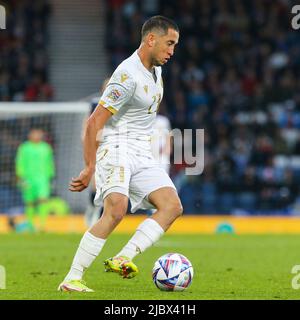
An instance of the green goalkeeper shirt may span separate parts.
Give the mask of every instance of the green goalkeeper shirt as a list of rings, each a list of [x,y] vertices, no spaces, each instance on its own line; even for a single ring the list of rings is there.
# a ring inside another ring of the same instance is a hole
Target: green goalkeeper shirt
[[[54,164],[52,147],[47,143],[43,141],[38,143],[35,143],[30,141],[26,141],[19,146],[17,151],[16,162],[16,173],[17,177],[24,179],[50,179],[54,177],[55,173],[55,168]]]

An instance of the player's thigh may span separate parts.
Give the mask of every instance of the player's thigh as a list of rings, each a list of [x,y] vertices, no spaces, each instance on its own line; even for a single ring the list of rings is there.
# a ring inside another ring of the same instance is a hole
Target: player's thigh
[[[146,168],[133,175],[130,184],[130,192],[135,195],[139,195],[139,197],[144,199],[148,201],[152,204],[158,209],[164,201],[168,201],[174,198],[179,199],[177,193],[176,189],[172,181],[163,168],[156,166]]]
[[[24,181],[23,184],[21,191],[23,200],[26,203],[33,203],[36,199],[36,190],[34,186],[34,182],[32,180],[28,179]]]
[[[95,202],[97,205],[97,201],[104,201],[106,197],[112,193],[121,194],[128,198],[129,194],[129,184],[131,177],[131,173],[130,166],[127,159],[125,155],[119,154],[115,147],[109,147],[101,150],[98,154],[96,165],[95,179],[96,185],[96,193]],[[112,196],[110,203],[114,204],[115,203],[114,199],[118,196]]]
[[[37,181],[34,187],[35,188],[35,192],[37,200],[42,200],[47,199],[50,197],[51,191],[51,187],[49,182],[48,179],[46,180]]]
[[[105,197],[104,202],[104,214],[108,213],[113,215],[117,215],[121,217],[125,215],[127,211],[128,203],[128,197],[125,195],[121,193],[115,192],[111,192]]]

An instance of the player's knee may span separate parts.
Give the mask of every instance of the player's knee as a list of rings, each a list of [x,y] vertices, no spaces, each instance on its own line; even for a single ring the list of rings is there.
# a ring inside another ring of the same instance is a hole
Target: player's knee
[[[122,204],[118,203],[114,205],[113,205],[108,208],[105,209],[104,213],[107,217],[108,215],[114,223],[118,223],[123,219],[126,214],[126,209]]]
[[[110,215],[112,219],[115,223],[117,223],[121,222],[124,217],[126,213],[127,212],[121,211],[114,211],[110,213]]]
[[[183,208],[181,203],[179,199],[175,199],[170,201],[169,201],[166,207],[169,214],[170,214],[176,219],[181,216],[183,212]]]
[[[106,213],[110,215],[112,219],[116,222],[120,222],[126,214],[128,202],[126,197],[119,195],[111,195],[113,196],[109,196],[105,199],[105,203],[104,205]]]
[[[182,205],[180,201],[179,200],[175,206],[174,211],[177,219],[179,217],[183,214],[183,209]]]

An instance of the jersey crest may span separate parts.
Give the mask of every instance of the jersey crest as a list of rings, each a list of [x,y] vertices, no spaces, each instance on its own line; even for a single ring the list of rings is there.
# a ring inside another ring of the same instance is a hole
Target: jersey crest
[[[123,73],[121,75],[121,83],[125,82],[128,78],[129,78],[127,74]]]

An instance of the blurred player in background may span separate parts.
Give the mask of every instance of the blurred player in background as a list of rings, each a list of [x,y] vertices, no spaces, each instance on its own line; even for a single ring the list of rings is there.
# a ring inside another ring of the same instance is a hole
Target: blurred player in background
[[[16,174],[18,185],[20,186],[25,206],[25,214],[28,221],[29,231],[35,231],[34,220],[35,213],[40,217],[40,231],[44,230],[48,212],[47,211],[47,201],[51,193],[51,181],[55,175],[55,167],[52,147],[47,142],[43,141],[44,133],[42,129],[36,128],[30,130],[28,137],[28,141],[23,142],[17,149],[16,164]]]
[[[125,278],[132,278],[138,273],[138,269],[131,259],[153,245],[182,213],[182,206],[175,187],[165,170],[159,166],[153,156],[150,142],[157,111],[163,95],[163,85],[161,73],[161,68],[172,56],[179,39],[179,31],[177,25],[169,19],[161,16],[156,16],[147,20],[142,27],[142,38],[140,46],[131,56],[120,64],[113,74],[95,110],[88,120],[84,138],[84,151],[85,167],[80,173],[78,177],[72,179],[69,190],[73,192],[80,192],[87,188],[95,172],[97,191],[95,201],[104,201],[104,211],[98,222],[86,232],[82,238],[72,263],[71,269],[57,290],[70,291],[91,292],[82,279],[84,271],[91,265],[102,249],[108,237],[127,213],[128,202],[130,198],[133,213],[138,209],[157,209],[155,213],[140,224],[132,237],[119,253],[104,262],[106,271],[116,272]],[[96,142],[100,140],[100,148]]]
[[[171,143],[171,135],[170,137],[171,129],[171,125],[169,120],[166,116],[158,114],[156,117],[153,128],[154,128],[154,133],[151,140],[152,150],[154,157],[158,162],[161,167],[169,174],[170,168]]]
[[[152,151],[154,158],[158,163],[160,167],[164,169],[169,176],[170,170],[170,166],[171,144],[171,137],[170,133],[171,129],[171,125],[169,119],[163,115],[157,114],[154,124],[153,129],[154,133],[151,138],[151,143]],[[150,210],[145,212],[147,213],[153,214],[157,209],[148,209]]]
[[[85,221],[87,226],[90,227],[95,224],[100,217],[103,210],[103,201],[99,201],[96,207],[94,201],[96,194],[96,188],[94,175],[91,181],[91,185],[92,185],[89,196],[89,202],[87,207],[85,211]],[[97,97],[92,100],[91,105],[90,114],[92,114],[97,106],[99,102],[100,97],[97,99]],[[100,91],[100,96],[101,96],[103,93],[109,81],[109,78],[108,78],[104,80],[102,87]],[[86,127],[86,121],[85,123],[84,130],[82,131],[85,131]]]

